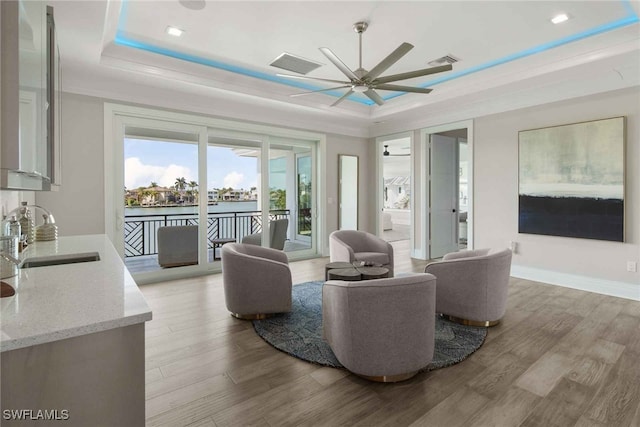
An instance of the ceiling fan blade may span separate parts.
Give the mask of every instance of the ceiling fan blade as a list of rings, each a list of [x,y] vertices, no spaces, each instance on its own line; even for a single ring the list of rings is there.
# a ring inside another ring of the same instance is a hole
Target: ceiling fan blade
[[[321,81],[335,83],[350,84],[350,82],[328,79],[312,77],[293,75],[277,73],[276,76],[290,78],[295,79],[308,80]]]
[[[353,71],[346,66],[330,49],[325,47],[318,48],[338,69],[344,73],[349,79],[358,80],[358,78]]]
[[[418,77],[452,70],[453,66],[450,64],[441,66],[428,68],[409,72],[386,76],[381,78],[375,79],[373,83],[386,83]]]
[[[332,104],[331,103],[331,107],[338,105],[340,103],[354,92],[351,88],[350,90],[345,93],[345,94]]]
[[[374,89],[396,91],[427,94],[433,90],[429,88],[425,88],[406,86],[390,84],[377,84]]]
[[[394,64],[414,47],[414,46],[409,43],[403,43],[384,59],[378,64],[365,76],[363,78],[375,79],[377,77],[385,71]]]
[[[363,92],[364,94],[365,95],[375,102],[376,104],[380,106],[384,104],[384,100],[372,89],[368,89],[367,91]]]
[[[339,89],[341,89],[351,87],[351,85],[344,85],[346,86],[341,86],[324,89],[317,90],[299,93],[288,95],[291,97],[295,97],[302,96],[310,94],[328,91]]]

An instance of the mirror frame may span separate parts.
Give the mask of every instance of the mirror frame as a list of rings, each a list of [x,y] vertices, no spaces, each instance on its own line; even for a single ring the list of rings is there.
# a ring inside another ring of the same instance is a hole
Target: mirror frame
[[[338,167],[339,171],[338,178],[338,229],[343,229],[343,193],[342,184],[343,178],[348,179],[352,179],[353,175],[346,176],[348,171],[345,170],[344,161],[348,159],[355,159],[355,197],[352,199],[355,199],[355,229],[357,230],[359,226],[359,155],[338,154]]]

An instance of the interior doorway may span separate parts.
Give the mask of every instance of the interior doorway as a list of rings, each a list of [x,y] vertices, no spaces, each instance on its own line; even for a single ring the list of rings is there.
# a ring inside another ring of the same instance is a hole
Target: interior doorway
[[[382,185],[382,209],[380,221],[382,225],[381,237],[388,242],[411,240],[411,196],[412,192],[411,165],[411,135],[396,135],[382,140],[382,161],[381,165]]]
[[[430,259],[440,258],[448,253],[468,248],[473,248],[472,217],[472,179],[473,175],[472,170],[472,122],[461,122],[422,130],[422,139],[425,149],[424,159],[425,172],[422,176],[422,180],[425,184],[423,192],[427,207],[422,224],[426,256]]]
[[[431,178],[430,182],[431,206],[430,224],[431,236],[431,258],[438,258],[450,252],[454,252],[467,247],[468,237],[468,166],[468,153],[467,128],[462,128],[431,134],[430,159]]]

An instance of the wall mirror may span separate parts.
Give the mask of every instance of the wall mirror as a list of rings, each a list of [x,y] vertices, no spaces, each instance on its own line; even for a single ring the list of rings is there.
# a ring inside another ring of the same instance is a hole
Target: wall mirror
[[[339,155],[339,229],[345,229],[358,230],[358,200],[359,182],[358,178],[359,174],[359,160],[358,156],[350,155]]]

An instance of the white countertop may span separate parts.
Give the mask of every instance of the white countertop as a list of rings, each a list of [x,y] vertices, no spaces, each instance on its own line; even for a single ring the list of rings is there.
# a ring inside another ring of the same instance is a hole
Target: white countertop
[[[18,275],[2,280],[16,288],[15,296],[0,299],[0,351],[7,351],[145,322],[152,319],[152,312],[138,287],[107,237],[103,235],[61,237],[57,241],[32,243],[21,255],[21,259],[33,257],[98,251],[100,261],[20,269]]]

